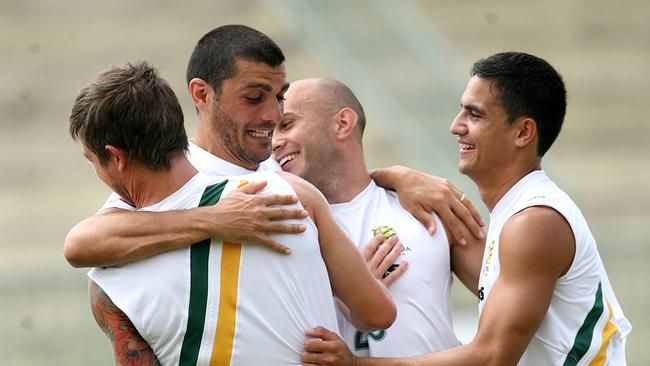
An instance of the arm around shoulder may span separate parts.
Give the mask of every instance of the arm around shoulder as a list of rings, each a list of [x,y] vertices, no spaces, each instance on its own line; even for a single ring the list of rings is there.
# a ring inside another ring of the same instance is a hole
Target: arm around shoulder
[[[298,233],[304,230],[304,225],[281,223],[282,219],[302,219],[306,216],[302,210],[276,206],[291,204],[295,202],[295,197],[284,195],[256,195],[265,186],[264,182],[247,184],[222,198],[215,205],[188,209],[159,212],[133,212],[113,208],[86,219],[75,226],[66,237],[64,248],[64,256],[74,267],[105,266],[116,265],[143,259],[167,251],[185,247],[211,237],[234,242],[257,242],[287,255],[287,248],[273,240],[268,234],[272,232],[285,233]]]
[[[575,247],[571,230],[568,224],[558,213],[548,207],[532,207],[514,215],[505,225],[500,238],[499,257],[501,271],[487,299],[479,320],[479,327],[475,338],[468,344],[439,352],[431,353],[407,359],[382,359],[364,358],[359,360],[359,365],[408,365],[435,366],[439,365],[454,366],[490,366],[517,365],[545,316],[551,301],[555,284],[557,280],[571,264]]]
[[[334,294],[350,309],[350,319],[358,328],[371,330],[388,328],[393,322],[396,316],[396,309],[386,287],[373,277],[358,249],[346,235],[336,222],[324,197],[314,186],[302,179],[293,175],[285,173],[280,173],[294,188],[303,206],[310,214],[318,228],[321,253],[325,262]],[[350,282],[351,277],[356,280]]]
[[[194,210],[182,210],[162,212],[134,212],[118,209],[110,209],[82,221],[73,227],[66,237],[64,245],[64,256],[73,267],[108,266],[122,264],[143,259],[166,251],[186,246],[209,237],[208,233],[204,229],[194,215],[201,213]]]

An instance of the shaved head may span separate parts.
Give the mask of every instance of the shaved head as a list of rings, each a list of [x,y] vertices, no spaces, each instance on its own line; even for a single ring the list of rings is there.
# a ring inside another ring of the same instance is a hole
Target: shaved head
[[[368,185],[369,179],[363,156],[362,137],[365,125],[365,116],[362,106],[351,90],[342,83],[330,78],[320,77],[293,81],[285,94],[284,113],[282,122],[276,125],[273,135],[273,156],[281,166],[283,170],[299,176],[316,186],[330,202],[344,202],[348,197],[341,197],[349,188],[351,184],[359,183],[364,186]]]
[[[313,88],[313,101],[317,102],[327,115],[333,115],[343,108],[351,108],[357,115],[357,127],[362,137],[365,128],[366,120],[363,108],[359,101],[351,90],[344,84],[334,79],[325,77],[319,77],[317,78],[305,79],[293,82],[291,86],[297,86],[301,84],[309,84]]]

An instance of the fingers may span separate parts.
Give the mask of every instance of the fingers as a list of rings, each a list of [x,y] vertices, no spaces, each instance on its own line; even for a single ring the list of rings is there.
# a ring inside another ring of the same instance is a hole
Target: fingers
[[[289,205],[294,204],[298,202],[298,197],[295,195],[288,195],[273,194],[267,195],[259,196],[259,199],[262,204],[266,206]],[[250,194],[255,194],[262,190],[267,185],[267,181],[262,181],[258,182],[248,182],[241,186],[237,190],[243,193]]]
[[[380,265],[376,268],[381,275],[383,277],[387,270],[390,268],[401,253],[403,249],[402,243],[398,241],[397,237],[392,237],[391,239],[395,238],[397,242],[390,251],[380,263]]]
[[[375,278],[383,282],[383,278],[390,276],[389,268],[393,267],[396,259],[398,258],[403,250],[403,245],[399,240],[397,236],[394,236],[383,242],[375,252],[371,254],[370,258],[366,258],[369,269]],[[376,242],[375,237],[365,247],[372,247]],[[388,280],[390,284],[400,275],[396,275],[392,280]],[[393,271],[397,269],[392,269]]]
[[[302,224],[269,223],[267,224],[261,224],[255,232],[255,237],[253,237],[251,241],[265,246],[273,250],[286,255],[291,254],[291,249],[272,239],[267,233],[281,233],[292,234],[304,232],[306,230],[306,226]]]
[[[328,341],[331,340],[336,340],[339,338],[337,334],[324,327],[320,326],[316,326],[318,327],[312,329],[308,329],[305,333],[308,337],[315,338],[319,338],[319,339]]]
[[[457,225],[464,225],[471,235],[475,236],[478,239],[484,239],[484,234],[483,234],[480,222],[478,222],[472,212],[467,205],[468,204],[473,208],[468,198],[464,197],[463,201],[458,200],[451,203],[451,208],[455,217],[452,219],[458,221]]]
[[[414,213],[414,217],[419,221],[422,223],[429,233],[431,235],[435,234],[436,230],[436,225],[435,221],[429,212],[421,208],[418,208]]]
[[[454,213],[448,206],[447,208],[440,210],[437,212],[441,219],[446,225],[452,237],[453,242],[457,243],[461,245],[466,245],[467,241],[463,232],[462,228],[464,225],[462,222]]]
[[[287,255],[291,254],[291,249],[285,246],[265,235],[259,237],[257,240],[258,243],[263,245],[269,248],[282,254]]]
[[[316,337],[306,340],[304,343],[304,351],[318,353],[323,351],[323,343],[321,339]]]
[[[323,333],[327,331],[327,329],[321,326],[317,326],[316,328],[311,329],[307,329],[305,333],[307,337],[314,338],[320,338]]]
[[[331,342],[337,339],[337,336],[325,328],[320,326],[306,331],[306,335],[310,338],[304,342],[304,352],[301,353],[301,361],[306,365],[315,365],[332,364],[329,362],[325,362],[328,357],[325,353],[331,353],[336,351],[335,342]]]
[[[322,327],[318,327],[314,329],[306,331],[306,335],[310,337],[304,344],[304,350],[301,354],[301,360],[304,365],[331,365],[339,366],[356,365],[358,362],[345,343],[337,334]]]
[[[486,226],[481,216],[477,210],[466,195],[456,187],[449,181],[446,183],[453,193],[453,197],[463,206],[462,208],[455,204],[452,208],[456,213],[456,214],[465,224],[470,232],[478,239],[484,239],[484,235],[481,228]]]
[[[267,184],[267,181],[261,181],[259,182],[249,182],[245,184],[238,188],[239,191],[249,194],[254,194],[258,192],[264,188]]]
[[[382,283],[387,287],[389,286],[397,279],[408,269],[408,265],[409,265],[408,261],[402,261],[396,269],[389,273],[386,277],[382,279]]]
[[[306,229],[306,225],[302,224],[292,224],[273,222],[269,222],[267,223],[263,223],[256,227],[256,231],[266,233],[282,233],[291,234],[304,232]]]
[[[259,197],[266,206],[291,205],[298,202],[298,197],[294,195],[285,195],[274,194],[261,196]]]
[[[372,257],[375,253],[380,244],[384,242],[385,240],[383,234],[378,234],[371,238],[370,240],[361,250],[362,257],[363,257],[366,262],[368,262]]]
[[[383,272],[380,272],[378,268],[384,259],[397,243],[398,241],[397,237],[393,236],[382,244],[378,248],[375,252],[367,262],[369,267],[375,276],[375,277],[383,275]]]
[[[270,220],[275,221],[294,219],[304,219],[308,216],[308,212],[306,210],[298,208],[268,208],[265,212],[266,217]]]

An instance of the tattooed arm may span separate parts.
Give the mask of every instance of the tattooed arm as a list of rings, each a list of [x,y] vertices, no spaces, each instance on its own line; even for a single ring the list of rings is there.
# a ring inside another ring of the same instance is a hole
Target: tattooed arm
[[[120,366],[129,366],[134,365],[149,366],[160,365],[152,349],[141,336],[128,317],[115,305],[104,291],[93,281],[89,279],[89,293],[92,312],[99,327],[108,337],[112,344],[115,358],[115,365]]]

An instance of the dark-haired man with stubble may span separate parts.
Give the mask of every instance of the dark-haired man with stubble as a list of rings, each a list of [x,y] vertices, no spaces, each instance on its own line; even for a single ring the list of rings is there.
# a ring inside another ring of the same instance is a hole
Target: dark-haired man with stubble
[[[625,341],[631,327],[624,315],[613,291],[586,221],[575,203],[546,176],[541,166],[541,160],[559,134],[566,110],[566,90],[560,74],[543,59],[524,53],[510,52],[493,55],[474,64],[471,78],[461,99],[461,110],[451,125],[450,132],[459,138],[459,170],[476,182],[482,200],[490,211],[490,222],[477,291],[480,317],[477,334],[468,345],[406,359],[355,358],[336,335],[321,327],[311,332],[315,338],[307,341],[302,362],[309,365],[468,365],[527,365],[625,365]],[[383,178],[385,184],[408,184],[420,187],[427,187],[427,178],[422,176],[409,182],[390,180],[397,174],[414,175],[400,166]],[[378,179],[382,179],[382,172],[377,172]]]

